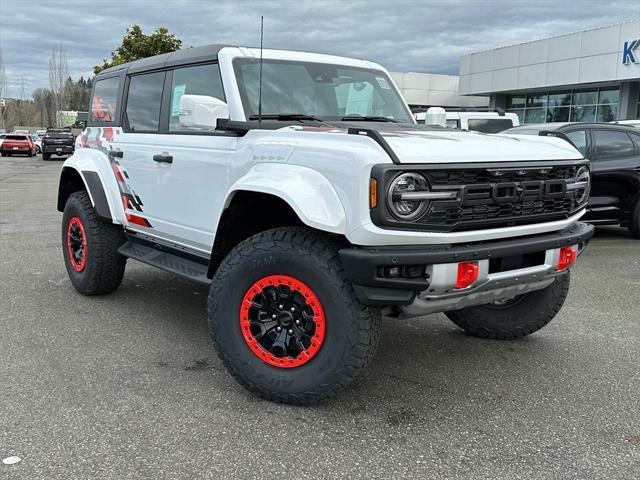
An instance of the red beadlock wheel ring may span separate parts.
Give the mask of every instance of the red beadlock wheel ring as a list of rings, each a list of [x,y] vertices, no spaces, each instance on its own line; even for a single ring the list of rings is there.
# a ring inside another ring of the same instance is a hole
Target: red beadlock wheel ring
[[[281,368],[291,368],[300,366],[311,360],[318,352],[323,344],[326,328],[326,321],[321,303],[316,295],[307,285],[296,278],[284,275],[271,275],[258,280],[248,289],[243,298],[240,309],[240,326],[243,337],[246,343],[256,356],[270,365]]]
[[[87,240],[85,230],[81,220],[77,216],[71,218],[68,225],[67,242],[70,263],[76,272],[81,272],[85,269],[87,260]]]

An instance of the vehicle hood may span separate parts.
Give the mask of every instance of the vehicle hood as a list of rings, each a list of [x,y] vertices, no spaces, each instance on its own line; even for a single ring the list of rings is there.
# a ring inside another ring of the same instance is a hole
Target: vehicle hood
[[[401,163],[431,163],[470,162],[519,161],[582,159],[582,155],[574,147],[564,140],[552,137],[496,135],[454,130],[449,131],[439,130],[381,132],[384,138],[394,151]]]

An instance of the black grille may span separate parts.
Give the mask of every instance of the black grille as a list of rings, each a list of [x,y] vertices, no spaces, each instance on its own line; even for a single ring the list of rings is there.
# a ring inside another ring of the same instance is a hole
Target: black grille
[[[494,228],[566,218],[578,208],[574,192],[566,190],[565,184],[573,181],[579,166],[569,165],[544,168],[534,168],[508,169],[492,168],[438,169],[424,172],[434,190],[459,190],[458,200],[433,201],[423,217],[417,220],[417,226],[440,231],[461,231],[479,228]],[[515,189],[518,193],[516,197],[508,200],[497,198],[496,189],[509,192]],[[466,195],[464,190],[473,191],[473,195]],[[553,185],[553,191],[549,190]]]
[[[486,184],[498,182],[546,181],[559,179],[570,180],[574,179],[576,171],[578,167],[574,166],[557,166],[552,168],[531,170],[523,169],[509,169],[501,170],[500,168],[490,169],[465,169],[437,170],[425,172],[432,186],[456,186],[476,184]],[[500,172],[500,176],[490,172]]]

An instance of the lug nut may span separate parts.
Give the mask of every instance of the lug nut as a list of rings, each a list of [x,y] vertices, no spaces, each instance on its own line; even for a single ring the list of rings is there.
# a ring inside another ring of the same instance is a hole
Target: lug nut
[[[276,329],[279,333],[282,329],[282,328],[281,326],[277,326]]]
[[[283,309],[283,305],[281,304],[279,305],[278,306],[279,309]]]
[[[288,332],[289,335],[293,335],[293,330],[291,329],[289,329]]]
[[[300,325],[301,323],[299,319],[296,319],[295,322],[296,325]]]
[[[277,315],[276,314],[272,314],[272,319],[276,319],[277,317]]]
[[[291,307],[290,310],[291,312],[295,312],[295,307]]]

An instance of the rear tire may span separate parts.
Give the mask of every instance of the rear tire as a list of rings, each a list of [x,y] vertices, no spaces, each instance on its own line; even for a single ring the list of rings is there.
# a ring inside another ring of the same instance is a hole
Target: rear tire
[[[632,213],[628,228],[630,233],[632,237],[636,239],[640,239],[640,200],[638,200]]]
[[[312,405],[333,398],[349,386],[370,361],[378,344],[381,321],[381,310],[360,304],[350,283],[346,280],[338,255],[338,246],[326,236],[306,228],[288,227],[262,232],[242,242],[225,258],[214,276],[208,300],[208,317],[210,333],[222,361],[233,377],[249,391],[268,400],[296,405]]]
[[[492,304],[466,308],[461,310],[446,312],[447,317],[467,333],[473,336],[484,338],[512,340],[526,336],[539,330],[549,323],[560,310],[568,294],[570,281],[570,273],[569,272],[559,277],[548,287],[516,297],[510,302],[499,305]]]
[[[118,288],[121,283],[124,274],[126,263],[126,258],[118,253],[118,249],[125,240],[124,233],[121,226],[112,224],[97,215],[86,191],[80,191],[72,194],[68,199],[65,206],[62,223],[62,245],[65,265],[72,284],[77,291],[84,295],[98,295],[112,292]]]

